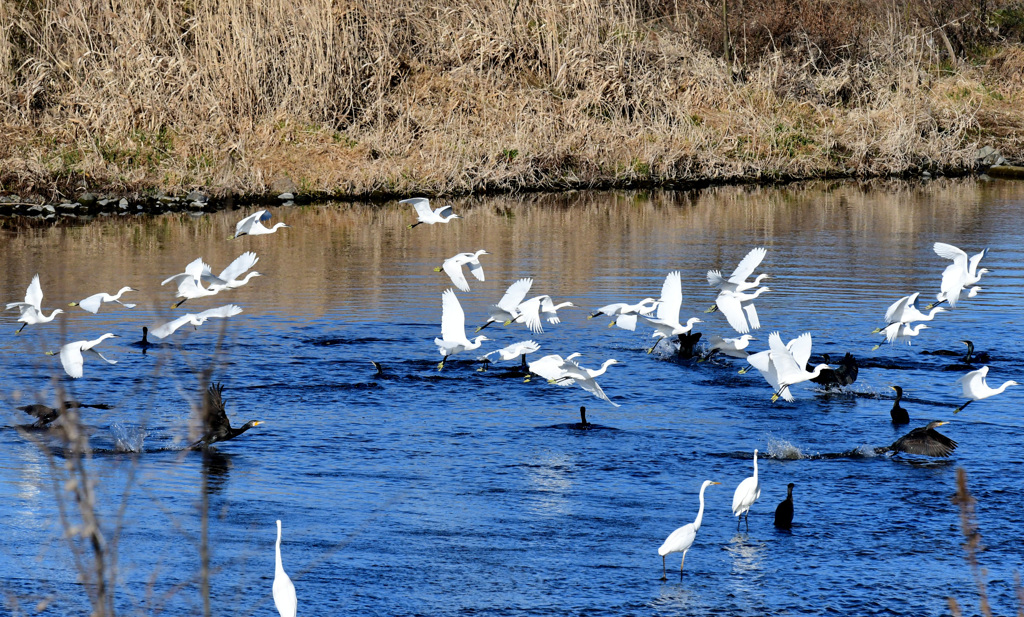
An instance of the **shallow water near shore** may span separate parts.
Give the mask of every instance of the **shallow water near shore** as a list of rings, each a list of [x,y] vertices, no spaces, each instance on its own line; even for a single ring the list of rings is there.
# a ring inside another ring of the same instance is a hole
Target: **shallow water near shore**
[[[200,615],[199,507],[204,477],[209,503],[213,614],[273,615],[275,519],[283,523],[282,557],[299,595],[299,614],[445,615],[716,614],[947,615],[949,595],[976,612],[977,590],[965,559],[955,492],[957,467],[966,468],[985,549],[979,556],[997,614],[1015,611],[1014,573],[1024,569],[1021,387],[956,413],[955,358],[920,352],[963,349],[962,338],[991,355],[989,385],[1021,377],[1024,183],[939,181],[924,185],[847,183],[652,194],[581,193],[456,201],[463,220],[408,230],[414,214],[407,206],[322,205],[272,209],[274,219],[293,226],[270,236],[226,240],[244,211],[109,221],[4,234],[0,288],[6,303],[21,300],[34,273],[40,273],[46,310],[63,307],[68,314],[14,336],[16,313],[3,318],[0,351],[6,426],[0,429],[0,496],[6,537],[0,559],[8,610],[28,612],[46,598],[45,615],[88,614],[88,601],[64,537],[52,480],[66,455],[45,433],[28,438],[13,427],[29,421],[15,406],[53,400],[55,376],[76,401],[114,405],[110,410],[85,409],[104,535],[113,539],[121,507],[116,607],[123,614]],[[739,376],[740,360],[678,360],[664,347],[649,355],[650,332],[608,329],[608,318],[585,319],[594,306],[658,296],[666,273],[682,271],[683,317],[700,316],[703,336],[734,334],[721,314],[704,314],[716,295],[704,278],[709,268],[730,271],[753,246],[765,246],[769,291],[759,299],[758,351],[776,329],[787,339],[811,331],[815,354],[852,352],[862,363],[858,381],[840,394],[797,385],[795,403],[770,403],[771,389],[756,372]],[[489,326],[482,353],[519,340],[537,340],[544,354],[582,352],[585,367],[619,359],[599,381],[617,408],[579,390],[505,375],[517,362],[496,363],[481,373],[475,351],[459,354],[438,373],[441,295],[451,281],[431,269],[453,254],[483,248],[486,280],[459,294],[471,335],[511,282],[533,276],[533,291],[588,309],[561,311],[562,321],[535,335],[520,327]],[[933,298],[947,262],[931,251],[936,240],[988,253],[982,293],[935,319],[913,344],[872,349],[889,303],[910,292]],[[243,288],[169,309],[174,291],[158,283],[201,255],[217,272],[245,249],[258,253],[260,276]],[[206,454],[188,451],[191,405],[199,400],[199,372],[211,367],[235,426],[253,418],[266,423]],[[910,429],[939,419],[952,421],[939,430],[961,444],[950,460],[874,454]],[[238,317],[182,329],[145,355],[132,345],[143,327],[230,302],[244,307]],[[694,519],[702,480],[723,482],[707,490],[703,525],[679,581],[679,555],[670,555],[664,583],[657,549],[670,532]],[[101,345],[114,366],[87,357],[83,379],[69,380],[45,350],[110,331],[120,336]],[[761,497],[740,532],[730,510],[733,489],[752,472],[752,450],[759,449]],[[125,285],[137,288],[134,310],[108,303],[94,316],[66,303]],[[793,481],[796,523],[790,533],[774,530],[771,515]],[[892,384],[903,386],[911,425],[891,427]],[[589,420],[615,430],[572,430],[583,404]]]

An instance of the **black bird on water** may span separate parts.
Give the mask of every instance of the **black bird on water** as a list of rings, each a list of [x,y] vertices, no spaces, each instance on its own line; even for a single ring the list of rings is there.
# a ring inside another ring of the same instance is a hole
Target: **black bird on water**
[[[896,398],[890,411],[892,424],[897,425],[907,424],[910,422],[909,415],[906,409],[902,408],[899,404],[903,395],[903,389],[899,386],[890,386],[896,393]]]
[[[226,413],[222,397],[223,385],[214,383],[209,386],[206,394],[202,411],[204,415],[203,422],[205,432],[202,438],[188,447],[193,450],[206,448],[215,443],[232,439],[250,429],[263,423],[259,421],[250,421],[238,428],[232,428]]]
[[[832,389],[850,385],[855,382],[858,376],[859,368],[855,358],[848,351],[843,358],[837,363],[834,369],[825,369],[816,377],[811,379],[812,382],[823,386],[827,389]],[[822,354],[823,362],[831,365],[829,354]],[[808,366],[806,370],[810,371],[812,367]]]
[[[585,430],[590,429],[593,425],[587,421],[586,416],[586,410],[585,406],[580,406],[580,412],[581,422],[573,425],[572,424],[571,428],[579,430]]]
[[[775,512],[774,527],[781,529],[791,529],[794,511],[793,510],[793,493],[794,483],[788,483],[788,489],[787,498],[779,503]]]
[[[159,343],[153,343],[148,340],[148,327],[144,326],[142,328],[142,336],[141,340],[130,343],[130,345],[141,349],[144,355],[149,348],[158,347]]]
[[[38,419],[29,428],[41,429],[46,427],[61,416],[64,410],[71,408],[85,408],[110,409],[111,405],[101,404],[92,405],[88,404],[83,404],[77,401],[66,401],[61,407],[53,408],[43,404],[33,404],[16,408]]]
[[[880,454],[888,452],[913,454],[936,457],[949,457],[957,446],[957,442],[943,435],[934,429],[949,423],[945,421],[933,421],[924,427],[917,427],[887,447],[876,448],[876,453]]]
[[[702,333],[696,332],[688,332],[677,336],[679,347],[677,354],[678,357],[686,359],[692,359],[695,355],[695,348],[702,336]]]

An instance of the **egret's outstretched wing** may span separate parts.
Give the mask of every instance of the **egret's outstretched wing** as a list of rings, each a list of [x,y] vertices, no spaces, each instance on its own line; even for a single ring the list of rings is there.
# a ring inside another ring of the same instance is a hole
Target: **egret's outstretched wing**
[[[966,275],[966,271],[955,263],[946,267],[943,273],[940,286],[941,292],[941,297],[947,301],[951,307],[955,308],[962,290]]]
[[[226,282],[233,281],[250,269],[257,263],[259,259],[254,252],[248,251],[238,257],[219,274],[219,278]]]
[[[677,321],[678,319],[682,301],[681,280],[681,275],[679,271],[674,271],[667,275],[663,285],[656,315],[659,320]]]
[[[187,323],[190,323],[195,316],[194,314],[188,313],[173,320],[149,330],[149,335],[153,337],[161,339],[165,338]]]
[[[507,312],[512,313],[518,305],[522,303],[526,295],[532,286],[533,278],[523,278],[510,285],[503,296],[496,305]]]
[[[812,335],[808,332],[802,334],[796,338],[791,340],[786,346],[801,371],[807,366],[811,355],[812,343]]]
[[[519,305],[520,316],[530,330],[535,333],[543,333],[543,328],[540,316],[541,305],[543,300],[549,296],[539,296],[526,301]]]
[[[913,294],[902,298],[893,303],[887,310],[885,316],[886,323],[892,323],[902,321],[902,317],[906,311],[907,307],[915,303],[920,293],[915,293]]]
[[[541,358],[533,362],[528,363],[528,367],[529,371],[547,380],[556,380],[565,375],[561,367],[565,360],[560,356],[556,354],[552,354]],[[559,385],[569,385],[573,382],[560,382]]]
[[[733,293],[727,292],[721,292],[716,299],[716,304],[729,323],[738,333],[743,334],[748,333],[750,329],[747,323],[743,309],[740,300]]]
[[[262,220],[267,220],[271,217],[267,210],[260,210],[242,219],[236,224],[235,235],[236,238],[241,235],[248,234],[257,221]],[[263,218],[265,214],[267,218]]]
[[[986,248],[969,259],[969,274],[976,274],[979,265],[981,260],[986,256],[989,249]]]
[[[100,352],[90,348],[89,351],[97,356],[102,360],[107,363],[112,365],[117,364],[117,361],[111,360],[102,355]]]
[[[62,346],[59,356],[64,369],[69,376],[76,379],[83,377],[83,367],[84,361],[81,350],[82,341],[78,341]]]
[[[465,328],[465,315],[460,303],[453,290],[448,289],[443,292],[442,299],[442,321],[441,325],[442,339],[447,342],[454,341],[460,341],[466,339]]]
[[[709,285],[716,287],[721,287],[727,281],[722,274],[720,270],[709,270],[707,273],[707,278]]]
[[[760,325],[758,315],[755,306],[751,303],[743,305],[743,306],[750,329],[759,329]]]
[[[540,349],[540,345],[534,341],[528,340],[512,344],[500,350],[498,350],[503,360],[510,360],[525,354],[533,353]]]
[[[787,346],[782,341],[779,332],[774,332],[769,335],[770,358],[775,367],[778,375],[780,385],[788,385],[786,378],[787,375],[800,374],[804,373],[804,366],[800,366]],[[808,335],[807,340],[808,350],[807,355],[809,359],[809,348],[810,338]],[[794,346],[801,346],[797,342]]]
[[[211,318],[226,318],[234,316],[243,312],[243,309],[237,305],[233,304],[230,304],[206,310],[195,315],[196,319],[203,322]]]
[[[461,263],[454,258],[444,260],[442,268],[449,277],[454,285],[463,292],[469,292],[470,288],[463,272]]]
[[[79,307],[93,314],[97,314],[102,302],[105,293],[101,292],[88,297],[82,300],[78,304]]]
[[[427,198],[408,198],[410,199],[401,200],[399,203],[411,204],[414,208],[420,221],[425,220],[431,216],[432,212]]]
[[[956,263],[961,263],[963,268],[966,270],[968,266],[968,257],[967,253],[957,247],[946,243],[936,242],[933,246],[934,252],[941,257],[952,260]]]
[[[630,331],[635,331],[638,315],[636,314],[621,314],[616,317],[614,324],[618,327]]]
[[[439,209],[434,213],[441,218],[446,218],[453,215],[453,210],[451,205],[447,205]]]
[[[41,305],[43,297],[39,276],[37,273],[33,278],[26,291],[25,302],[26,303],[35,307],[36,309],[41,310]]]
[[[541,296],[542,300],[541,303],[540,310],[546,317],[549,323],[554,324],[560,323],[560,319],[557,314],[553,300],[548,296]]]
[[[470,271],[477,280],[481,281],[485,281],[485,275],[483,270],[479,258],[474,258],[468,262]]]
[[[729,282],[736,284],[745,282],[745,281],[761,263],[766,255],[767,251],[765,247],[758,247],[751,250],[739,263],[729,279]]]

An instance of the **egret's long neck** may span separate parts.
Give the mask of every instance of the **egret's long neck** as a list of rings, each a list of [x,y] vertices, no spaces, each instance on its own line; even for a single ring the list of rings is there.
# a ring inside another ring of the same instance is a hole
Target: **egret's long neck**
[[[758,475],[757,454],[754,455],[753,464],[754,472],[753,477],[756,482],[758,478]]]
[[[936,314],[943,311],[942,307],[933,307],[927,315],[922,321],[929,321],[933,320]]]
[[[1005,389],[1011,385],[1016,385],[1016,382],[1011,380],[1003,383],[1000,387],[994,390],[993,396],[1001,393],[1005,391]]]
[[[693,524],[695,530],[699,530],[700,526],[701,526],[704,508],[704,492],[708,485],[704,485],[701,489],[699,496],[699,502],[700,504],[698,512]]]
[[[280,549],[281,539],[281,531],[280,522],[278,522],[278,533],[275,548],[276,565],[275,569],[277,574],[283,574],[283,569]]]

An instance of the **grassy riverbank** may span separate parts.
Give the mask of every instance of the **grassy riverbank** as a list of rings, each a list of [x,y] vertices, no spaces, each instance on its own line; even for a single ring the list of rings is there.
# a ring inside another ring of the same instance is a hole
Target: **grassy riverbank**
[[[291,189],[328,196],[460,192],[904,173],[970,168],[979,145],[994,145],[1010,158],[1024,156],[1024,3],[1003,1],[913,0],[896,5],[875,0],[737,0],[729,4],[727,40],[719,2],[628,0],[476,0],[460,2],[268,0],[255,9],[240,0],[125,2],[45,0],[0,5],[0,118],[6,138],[0,142],[0,191],[72,196],[83,189],[124,193],[202,189],[215,194],[260,194]]]

